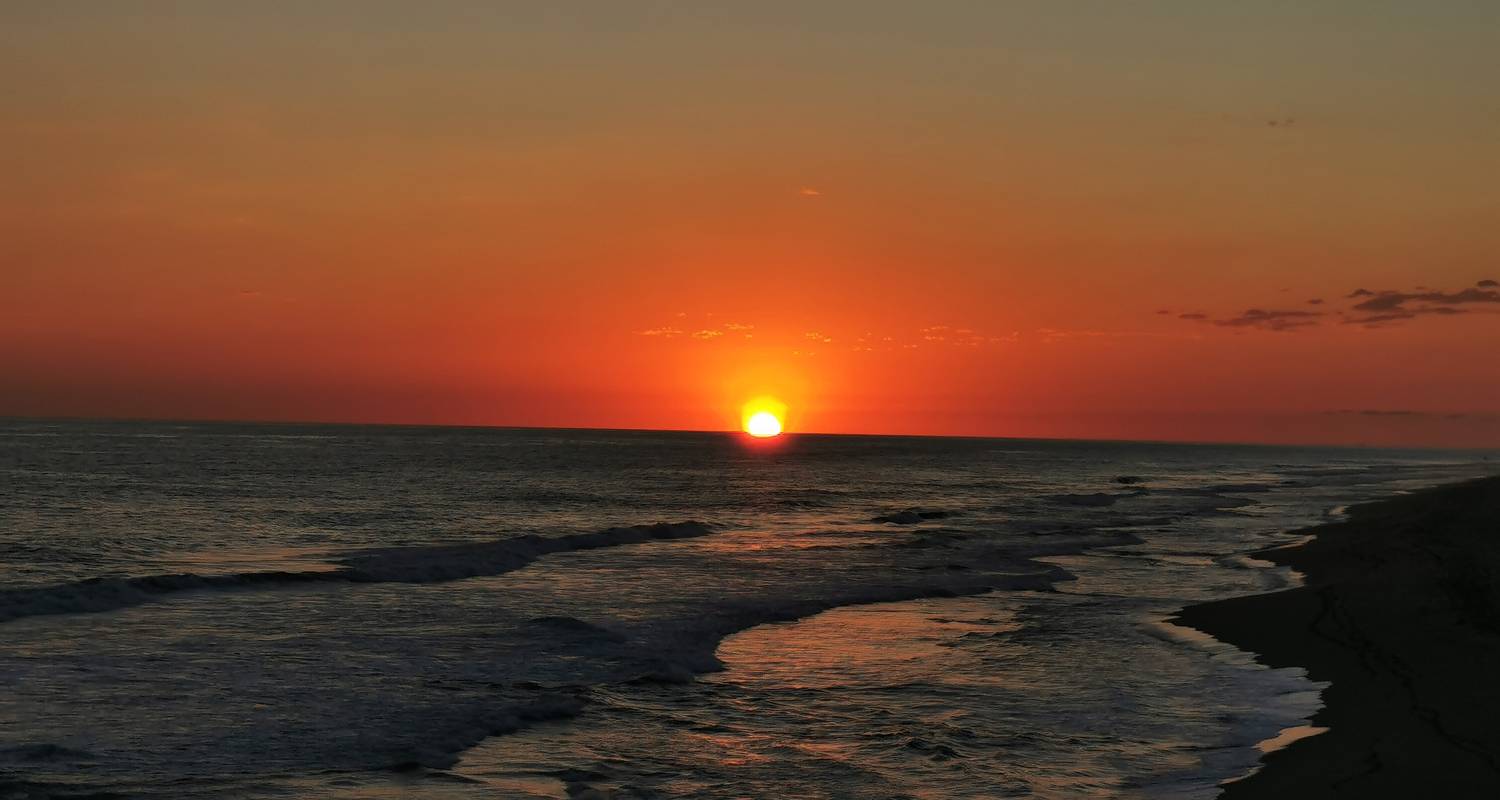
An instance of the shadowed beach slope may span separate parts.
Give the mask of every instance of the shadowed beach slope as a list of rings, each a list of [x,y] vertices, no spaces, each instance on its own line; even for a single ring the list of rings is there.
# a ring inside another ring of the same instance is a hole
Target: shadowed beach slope
[[[1331,682],[1312,724],[1331,729],[1268,755],[1259,773],[1225,786],[1224,798],[1500,798],[1500,476],[1437,488],[1351,508],[1347,520],[1308,530],[1316,537],[1303,546],[1263,551],[1258,557],[1293,567],[1307,577],[1303,588],[1192,606],[1182,611],[1176,621],[1258,654],[1261,661],[1274,667],[1304,666],[1312,679]]]

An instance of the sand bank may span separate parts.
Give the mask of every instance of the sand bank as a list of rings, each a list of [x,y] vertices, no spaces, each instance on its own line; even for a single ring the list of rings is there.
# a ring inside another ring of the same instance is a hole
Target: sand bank
[[[1225,786],[1225,798],[1500,798],[1500,476],[1437,488],[1351,508],[1346,520],[1307,530],[1316,537],[1302,546],[1259,552],[1258,557],[1293,567],[1307,577],[1303,588],[1191,606],[1175,620],[1257,654],[1260,661],[1275,667],[1304,666],[1312,679],[1332,682],[1311,725],[1330,729],[1269,754],[1260,772]]]

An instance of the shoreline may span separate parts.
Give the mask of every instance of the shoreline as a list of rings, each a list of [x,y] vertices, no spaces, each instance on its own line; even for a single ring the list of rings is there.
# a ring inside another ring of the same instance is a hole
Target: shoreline
[[[1305,576],[1302,587],[1187,606],[1169,620],[1248,651],[1268,667],[1304,667],[1310,680],[1331,683],[1322,693],[1322,707],[1306,725],[1329,730],[1268,752],[1255,774],[1222,785],[1225,800],[1272,798],[1334,798],[1486,797],[1500,791],[1500,682],[1500,483],[1500,475],[1426,489],[1348,508],[1345,519],[1305,529],[1309,540],[1250,554],[1256,558],[1291,567]]]

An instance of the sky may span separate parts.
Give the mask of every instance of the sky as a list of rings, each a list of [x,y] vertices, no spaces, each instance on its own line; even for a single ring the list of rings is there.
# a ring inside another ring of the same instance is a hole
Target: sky
[[[11,2],[0,5],[0,402],[0,414],[723,430],[736,427],[746,398],[779,397],[791,431],[1500,447],[1500,109],[1493,83],[1500,70],[1500,3],[1329,0],[1294,2],[488,2]]]

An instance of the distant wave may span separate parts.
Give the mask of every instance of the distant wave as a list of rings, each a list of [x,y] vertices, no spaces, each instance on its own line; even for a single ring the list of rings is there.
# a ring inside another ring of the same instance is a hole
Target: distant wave
[[[0,763],[13,762],[32,763],[39,762],[92,760],[96,757],[91,753],[50,743],[34,743],[0,747]]]
[[[1144,489],[1135,491],[1115,494],[1102,492],[1082,494],[1056,494],[1049,497],[1052,502],[1068,506],[1087,507],[1107,507],[1113,505],[1122,498],[1137,496],[1144,493]]]
[[[1130,507],[1138,509],[1149,506],[1169,517],[1189,516],[1209,511],[1229,509],[1254,504],[1254,500],[1247,499],[1238,495],[1273,492],[1279,485],[1247,482],[1243,483],[1224,483],[1205,487],[1152,489],[1138,488],[1122,492],[1071,493],[1047,495],[1045,499],[1055,505],[1079,508],[1110,508],[1123,501],[1129,501]]]
[[[896,512],[879,515],[872,518],[871,522],[902,525],[911,525],[929,521],[946,519],[955,515],[955,512],[940,510],[925,510],[913,507]]]
[[[1265,493],[1273,491],[1278,485],[1262,482],[1242,482],[1238,483],[1225,483],[1217,484],[1207,487],[1207,491],[1214,493]]]
[[[120,578],[96,578],[60,585],[0,591],[0,623],[41,615],[106,612],[148,603],[170,594],[200,590],[229,590],[320,583],[437,583],[505,573],[519,569],[548,554],[702,536],[713,532],[704,522],[690,521],[610,528],[601,531],[554,537],[528,535],[491,541],[445,545],[396,547],[357,551],[335,561],[339,568],[322,571],[265,571],[218,575],[186,573]]]

